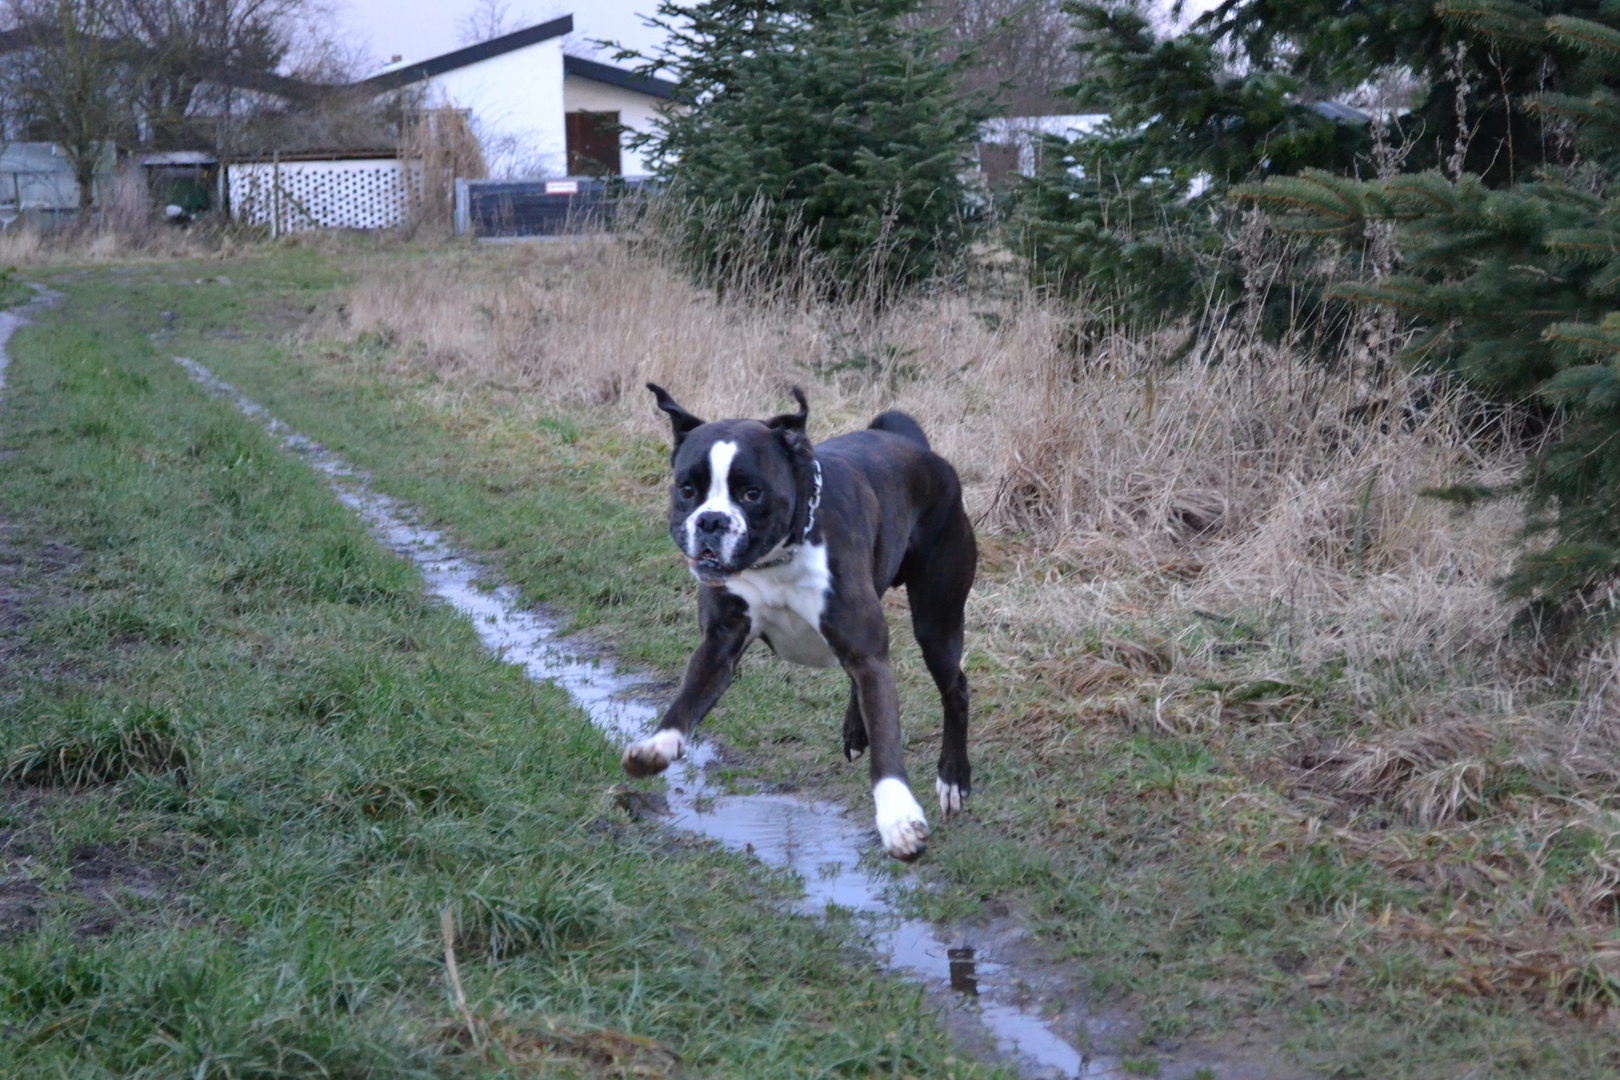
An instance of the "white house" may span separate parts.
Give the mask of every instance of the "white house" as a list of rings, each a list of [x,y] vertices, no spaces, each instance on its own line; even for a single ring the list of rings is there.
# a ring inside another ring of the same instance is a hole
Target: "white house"
[[[563,53],[562,39],[574,29],[570,15],[413,63],[397,61],[350,88],[379,95],[419,88],[426,107],[461,111],[478,140],[492,179],[547,178],[577,194],[581,185],[563,178],[645,176],[648,167],[641,154],[627,144],[636,132],[651,132],[662,108],[675,107],[673,82]],[[422,162],[401,160],[399,151],[380,148],[368,154],[350,151],[279,153],[262,160],[230,162],[225,183],[233,213],[241,220],[268,226],[273,231],[330,228],[385,228],[403,223],[413,193],[423,190]]]
[[[641,155],[626,145],[631,133],[650,131],[660,108],[672,104],[674,84],[603,63],[563,54],[562,38],[573,30],[573,16],[563,17],[421,61],[394,64],[357,86],[382,92],[421,85],[430,105],[465,109],[495,177],[558,177],[572,175],[641,175],[648,171]]]

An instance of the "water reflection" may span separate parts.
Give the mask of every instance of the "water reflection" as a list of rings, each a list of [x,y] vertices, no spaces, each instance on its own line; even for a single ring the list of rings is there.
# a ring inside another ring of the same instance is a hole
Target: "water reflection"
[[[951,990],[974,996],[978,996],[978,987],[975,966],[975,950],[970,946],[947,949]]]

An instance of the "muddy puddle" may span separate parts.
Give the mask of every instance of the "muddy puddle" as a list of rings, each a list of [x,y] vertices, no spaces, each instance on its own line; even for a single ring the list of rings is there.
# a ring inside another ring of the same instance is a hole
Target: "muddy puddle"
[[[1121,1032],[1106,1018],[1087,1016],[1071,1003],[1049,1021],[1041,1012],[1046,995],[1030,992],[1040,974],[1018,968],[1015,933],[943,927],[898,915],[893,898],[897,879],[873,856],[877,837],[868,819],[856,820],[832,803],[781,793],[729,794],[706,778],[715,754],[712,745],[699,740],[666,774],[667,824],[749,854],[802,880],[805,895],[795,906],[801,913],[821,917],[833,905],[866,920],[873,949],[889,968],[922,985],[942,1008],[946,1025],[966,1050],[1013,1064],[1026,1078],[1125,1077],[1120,1058],[1081,1051],[1058,1030],[1078,1031],[1101,1042]],[[176,358],[197,382],[261,423],[290,450],[327,477],[338,498],[360,516],[389,548],[418,566],[429,591],[468,617],[489,649],[536,680],[551,680],[568,692],[597,726],[620,744],[652,728],[661,710],[641,699],[643,683],[579,655],[579,647],[559,635],[556,621],[526,607],[515,588],[495,585],[485,567],[461,555],[443,533],[423,525],[411,507],[369,488],[366,476],[317,443],[294,432],[194,360]],[[1169,1079],[1205,1075],[1200,1062],[1159,1060],[1156,1075]]]

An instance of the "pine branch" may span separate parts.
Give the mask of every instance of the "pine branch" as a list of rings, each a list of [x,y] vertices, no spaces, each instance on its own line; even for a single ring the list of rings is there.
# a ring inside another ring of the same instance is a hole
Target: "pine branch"
[[[1230,196],[1236,202],[1254,204],[1270,212],[1291,215],[1274,223],[1285,231],[1323,235],[1351,230],[1365,223],[1364,185],[1315,170],[1308,170],[1295,177],[1274,177],[1258,184],[1239,185],[1231,189]]]
[[[1435,7],[1435,14],[1446,21],[1455,23],[1491,40],[1494,44],[1535,45],[1543,43],[1547,36],[1543,14],[1531,6],[1506,0],[1471,0],[1467,4],[1454,0],[1444,0]]]
[[[1603,324],[1558,322],[1550,324],[1544,334],[1546,340],[1573,347],[1579,353],[1585,355],[1613,355],[1620,352],[1620,327]]]
[[[1544,240],[1546,248],[1553,253],[1577,262],[1590,264],[1607,263],[1620,253],[1620,231],[1596,228],[1581,228],[1577,229],[1560,229],[1549,231]]]
[[[1545,26],[1548,34],[1561,44],[1568,45],[1593,58],[1615,65],[1620,65],[1620,30],[1588,19],[1565,15],[1556,15],[1546,19]]]

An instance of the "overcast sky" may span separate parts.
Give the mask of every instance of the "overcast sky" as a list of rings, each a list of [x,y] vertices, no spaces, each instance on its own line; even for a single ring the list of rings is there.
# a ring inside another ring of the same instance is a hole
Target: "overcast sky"
[[[343,36],[364,47],[379,65],[397,54],[408,64],[450,51],[462,45],[460,24],[481,4],[475,0],[331,0],[344,31]],[[592,56],[589,39],[615,40],[646,51],[656,44],[660,36],[644,26],[640,13],[653,11],[658,0],[580,0],[578,4],[551,0],[504,0],[508,26],[518,29],[568,14],[574,16],[575,33],[565,46],[566,51]],[[606,61],[611,53],[599,51],[593,54]]]

